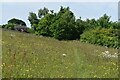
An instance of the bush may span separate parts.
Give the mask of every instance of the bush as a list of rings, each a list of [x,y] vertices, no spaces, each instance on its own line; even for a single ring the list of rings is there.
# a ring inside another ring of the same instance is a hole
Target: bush
[[[83,33],[81,36],[81,37],[80,41],[85,42],[87,42],[93,44],[98,44],[104,46],[110,47],[119,48],[118,36],[117,32],[119,31],[116,29],[112,29],[98,28],[94,28],[96,29],[92,29]]]
[[[19,25],[26,26],[26,23],[24,21],[14,18],[12,20],[11,18],[8,22],[8,24],[14,24]]]
[[[35,33],[35,31],[33,29],[29,28],[27,28],[27,32],[30,33]]]
[[[9,30],[14,30],[14,28],[15,24],[7,24],[2,26],[4,27],[2,28],[11,29]]]
[[[68,9],[70,8],[62,8],[62,6],[58,14],[54,17],[53,22],[50,27],[50,31],[51,31],[53,37],[60,40],[71,40],[76,39],[76,34],[77,36],[76,31],[77,33],[75,26],[75,17],[73,13]]]

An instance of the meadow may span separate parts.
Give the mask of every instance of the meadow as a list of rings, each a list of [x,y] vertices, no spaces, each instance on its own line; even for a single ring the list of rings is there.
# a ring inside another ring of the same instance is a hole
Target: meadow
[[[112,55],[119,52],[118,51],[117,49],[103,47],[103,46],[94,45],[87,43],[80,43],[82,42],[76,40],[68,41],[60,41],[52,38],[40,36],[38,36],[31,34],[26,33],[22,33],[15,31],[10,30],[0,29],[1,32],[2,30],[2,38],[1,42],[2,48],[2,63],[1,68],[2,66],[2,77],[4,78],[8,78],[12,77],[17,78],[118,78],[118,58],[116,57],[104,57],[102,53],[106,51],[110,54]],[[63,56],[63,54],[66,54],[66,56]]]

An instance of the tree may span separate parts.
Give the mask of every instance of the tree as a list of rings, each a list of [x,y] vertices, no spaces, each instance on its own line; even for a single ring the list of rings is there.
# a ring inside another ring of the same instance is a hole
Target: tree
[[[76,20],[75,25],[77,33],[76,34],[76,38],[78,38],[79,39],[81,34],[84,32],[86,25],[85,21],[81,20],[81,16],[80,18]]]
[[[8,22],[8,24],[14,24],[24,26],[26,26],[26,23],[24,21],[14,18],[12,20],[11,18]]]
[[[54,12],[54,10],[50,10],[51,14],[55,13]]]
[[[45,7],[43,9],[39,9],[38,12],[38,17],[41,18],[45,16],[47,13],[48,15],[49,10]]]
[[[70,8],[64,8],[61,6],[60,10],[56,16],[55,16],[53,20],[53,24],[51,24],[50,30],[53,34],[53,37],[59,39],[59,40],[63,39],[66,40],[71,39],[75,39],[75,34],[76,36],[75,30],[76,32],[75,25],[75,17],[73,13],[68,9]]]
[[[43,10],[41,9],[39,10],[38,11],[38,16],[40,19],[43,15]]]
[[[110,17],[105,14],[97,20],[99,26],[101,26],[103,28],[110,28],[111,23],[110,18]]]
[[[6,24],[5,27],[3,24],[4,28],[12,30],[14,30],[15,24],[9,23],[10,24]]]
[[[4,27],[8,24],[4,24],[3,23],[2,28],[6,28]]]
[[[43,15],[49,14],[48,13],[49,11],[45,6],[43,10]]]
[[[111,27],[114,29],[120,29],[120,22],[116,22],[118,21],[114,22],[111,22]]]
[[[31,26],[33,30],[36,30],[37,25],[39,21],[37,18],[37,15],[35,13],[31,12],[30,11],[28,18],[28,19],[30,22]]]
[[[46,14],[44,17],[39,20],[38,27],[36,28],[37,34],[45,36],[52,36],[50,29],[50,25],[52,24],[52,20],[54,17],[54,15],[52,14]]]

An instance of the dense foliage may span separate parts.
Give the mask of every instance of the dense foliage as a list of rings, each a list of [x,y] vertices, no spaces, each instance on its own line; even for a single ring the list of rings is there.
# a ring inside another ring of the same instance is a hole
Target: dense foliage
[[[103,16],[96,20],[94,19],[90,19],[82,20],[81,17],[77,19],[75,19],[74,13],[72,11],[71,12],[69,7],[65,8],[64,9],[61,5],[60,11],[59,9],[58,13],[54,13],[54,11],[52,10],[50,10],[44,7],[43,9],[39,9],[38,12],[38,19],[37,16],[34,12],[34,14],[33,19],[31,14],[30,14],[28,18],[31,23],[32,18],[33,20],[33,23],[30,24],[32,25],[34,24],[35,29],[35,34],[39,35],[48,36],[61,40],[67,40],[80,39],[80,41],[87,42],[94,44],[98,44],[104,46],[117,48],[119,47],[118,40],[119,39],[118,30],[120,26],[119,25],[120,23],[116,22],[109,21],[111,17],[106,14],[103,15]],[[31,17],[31,21],[30,19]]]
[[[24,21],[14,18],[12,19],[10,19],[7,24],[2,25],[1,27],[6,29],[15,30],[23,32],[32,33],[34,33],[34,30],[30,28],[26,27],[26,23]]]
[[[85,21],[87,22],[86,25],[87,25],[86,29],[88,30],[84,31],[84,32],[81,36],[80,34],[81,39],[80,37],[80,41],[85,42],[91,43],[94,44],[98,44],[104,46],[110,47],[119,48],[120,45],[119,42],[120,37],[119,39],[120,35],[119,34],[120,27],[120,23],[116,22],[114,22],[110,21],[110,17],[105,14],[97,20],[92,19],[90,20]]]
[[[76,19],[74,14],[70,9],[69,7],[64,8],[64,7],[61,6],[59,11],[56,13],[55,14],[54,10],[50,10],[47,8],[40,9],[38,10],[38,14],[31,12],[29,13],[28,20],[29,20],[31,25],[31,29],[26,29],[28,30],[27,32],[36,34],[37,35],[41,35],[55,38],[59,40],[73,40],[80,39],[80,41],[87,42],[94,44],[99,44],[99,45],[111,47],[118,48],[119,46],[118,42],[120,38],[119,32],[120,28],[120,22],[115,21],[117,22],[110,21],[110,19],[111,17],[106,14],[103,15],[103,16],[96,20],[97,19],[90,19],[82,20],[81,17],[77,19]],[[9,20],[8,23],[8,24],[2,26],[2,28],[12,29],[13,30],[15,25],[22,25],[26,26],[25,22],[24,22],[21,20],[13,18],[14,19]]]
[[[70,11],[68,7],[66,8],[62,8],[62,6],[59,12],[58,12],[53,21],[53,22],[50,27],[50,31],[52,32],[52,36],[55,38],[60,39],[58,40],[64,39],[65,40],[76,39],[76,35],[75,37],[76,33],[75,22],[75,18],[74,14]]]
[[[102,28],[96,28],[85,32],[81,35],[81,39],[79,39],[83,42],[91,43],[94,44],[98,44],[104,46],[118,48],[120,46],[118,42],[119,42],[118,39],[118,33],[117,35],[118,30],[117,29],[113,29],[109,28],[110,29]]]
[[[26,26],[26,23],[24,21],[14,18],[12,20],[11,18],[8,22],[8,24],[14,24],[24,26]]]
[[[52,10],[48,10],[47,8],[41,9],[38,11],[39,21],[37,25],[34,27],[36,27],[35,34],[40,35],[53,37],[60,40],[64,39],[65,40],[76,39],[76,36],[74,35],[78,35],[76,33],[77,31],[75,27],[75,18],[74,14],[70,11],[69,7],[65,8],[64,9],[61,5],[60,11],[58,13],[54,13],[54,11]],[[29,14],[29,16],[28,19],[30,16]]]
[[[14,30],[14,28],[15,24],[9,23],[10,24],[6,24],[2,25],[2,28],[13,30]]]
[[[36,31],[36,25],[38,24],[38,20],[36,14],[32,12],[30,12],[28,18],[28,19],[30,22],[32,29]]]

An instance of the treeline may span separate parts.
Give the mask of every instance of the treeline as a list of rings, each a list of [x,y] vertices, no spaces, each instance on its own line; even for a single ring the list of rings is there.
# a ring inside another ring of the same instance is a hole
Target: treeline
[[[47,8],[40,9],[38,10],[38,14],[33,13],[35,12],[30,12],[28,17],[28,21],[29,19],[31,25],[31,29],[29,29],[29,32],[32,32],[36,34],[37,35],[41,35],[55,38],[59,40],[73,40],[80,39],[80,41],[94,44],[98,44],[104,46],[110,47],[119,48],[120,44],[119,43],[119,33],[120,23],[118,22],[114,22],[110,21],[110,16],[109,16],[105,14],[103,16],[96,20],[94,19],[90,19],[82,20],[81,17],[78,19],[76,19],[74,14],[70,9],[69,7],[64,8],[64,7],[61,6],[59,11],[56,13],[55,14],[54,10],[50,10]]]

